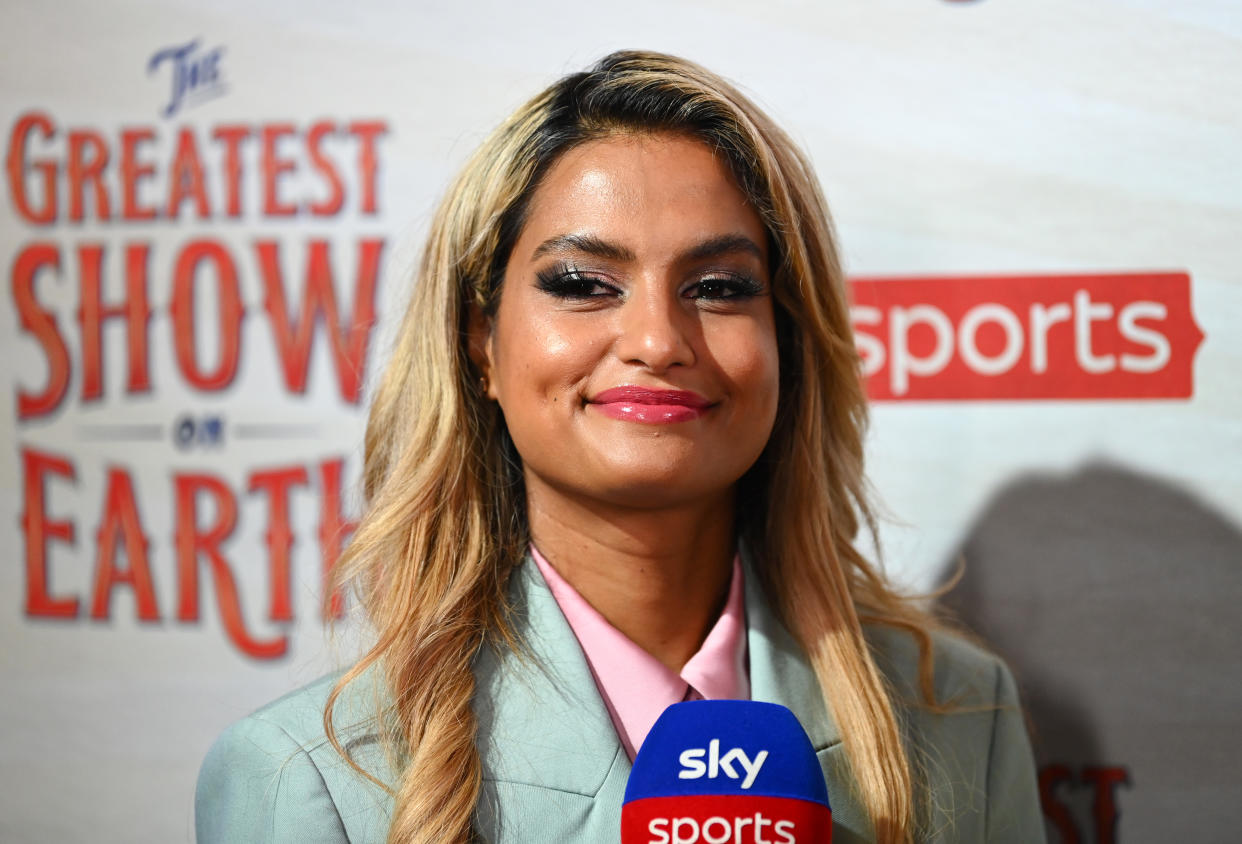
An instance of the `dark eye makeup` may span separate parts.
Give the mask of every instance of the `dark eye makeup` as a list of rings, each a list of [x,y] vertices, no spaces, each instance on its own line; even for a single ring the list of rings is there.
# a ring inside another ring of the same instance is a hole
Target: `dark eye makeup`
[[[568,265],[560,264],[536,272],[536,282],[539,289],[555,297],[565,299],[591,299],[615,294],[619,292],[616,288],[599,278],[585,273]]]
[[[714,276],[701,279],[690,286],[683,294],[690,298],[707,299],[738,299],[751,298],[764,294],[765,287],[755,279],[742,275],[728,275],[726,276]]]
[[[557,298],[569,300],[587,300],[622,294],[621,290],[601,277],[584,272],[568,264],[558,264],[536,272],[536,285],[540,290]],[[717,273],[703,277],[684,288],[681,295],[689,299],[712,300],[741,300],[763,295],[765,291],[764,284],[746,275],[733,273],[721,274]]]

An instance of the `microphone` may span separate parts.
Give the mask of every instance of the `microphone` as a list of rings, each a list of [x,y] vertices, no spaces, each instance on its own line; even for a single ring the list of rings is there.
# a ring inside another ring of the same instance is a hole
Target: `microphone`
[[[652,728],[637,755],[626,787],[621,824],[622,844],[829,844],[832,830],[831,813],[824,776],[808,736],[791,711],[778,704],[738,700],[697,700],[669,705]]]

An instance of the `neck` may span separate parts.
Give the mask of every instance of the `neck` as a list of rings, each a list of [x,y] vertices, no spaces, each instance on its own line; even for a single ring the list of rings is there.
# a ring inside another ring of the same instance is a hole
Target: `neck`
[[[532,541],[546,559],[608,622],[675,672],[698,650],[722,609],[730,582],[734,552],[732,489],[713,499],[655,509],[632,508],[585,501],[528,481],[527,502]]]

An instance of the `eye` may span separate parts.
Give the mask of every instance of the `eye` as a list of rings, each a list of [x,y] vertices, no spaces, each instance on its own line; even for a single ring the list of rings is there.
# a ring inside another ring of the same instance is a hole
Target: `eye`
[[[616,295],[619,291],[604,279],[596,276],[586,274],[575,269],[563,267],[555,267],[536,273],[537,288],[557,298],[575,300],[593,299]]]
[[[763,294],[764,286],[753,279],[743,276],[712,276],[700,280],[689,286],[683,293],[686,298],[716,300],[749,298]]]

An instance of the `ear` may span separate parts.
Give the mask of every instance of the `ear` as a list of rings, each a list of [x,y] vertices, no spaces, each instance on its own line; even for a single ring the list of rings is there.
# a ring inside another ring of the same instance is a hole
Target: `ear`
[[[484,380],[486,396],[494,400],[498,399],[492,377],[493,363],[493,319],[484,314],[481,308],[476,303],[469,303],[467,307],[467,332],[468,354],[471,361]]]

